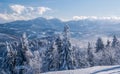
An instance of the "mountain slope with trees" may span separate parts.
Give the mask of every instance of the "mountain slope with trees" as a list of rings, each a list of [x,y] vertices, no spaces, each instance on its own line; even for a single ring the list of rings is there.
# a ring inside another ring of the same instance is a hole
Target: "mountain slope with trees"
[[[96,43],[93,47],[89,41],[88,43],[88,47],[84,48],[80,48],[80,47],[73,44],[72,44],[71,40],[70,29],[68,25],[65,25],[64,28],[63,32],[60,34],[58,34],[42,38],[30,39],[29,40],[25,32],[19,40],[21,41],[18,41],[6,42],[5,45],[7,47],[3,48],[6,50],[2,56],[0,60],[1,60],[0,67],[0,74],[36,74],[53,71],[70,70],[78,69],[96,66],[101,66],[116,65],[120,65],[120,42],[118,38],[114,35],[112,41],[108,40],[106,44],[104,44],[102,38],[99,37],[96,42]]]

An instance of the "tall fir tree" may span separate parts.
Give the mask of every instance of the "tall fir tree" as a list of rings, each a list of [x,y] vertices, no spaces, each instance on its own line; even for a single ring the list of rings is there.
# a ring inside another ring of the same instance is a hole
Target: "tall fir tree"
[[[110,47],[110,43],[111,43],[108,39],[107,42],[106,47]]]
[[[17,57],[18,57],[18,64],[17,65],[21,67],[20,71],[18,72],[21,74],[23,74],[27,72],[27,69],[24,67],[30,67],[30,58],[34,56],[33,55],[30,49],[29,50],[29,45],[28,40],[26,34],[27,33],[23,33],[21,40],[21,42],[19,46],[19,49]]]
[[[89,42],[88,42],[87,55],[87,60],[89,64],[88,64],[90,67],[94,66],[94,57],[93,53],[92,48]]]
[[[74,69],[74,67],[73,60],[71,59],[73,59],[71,46],[70,39],[70,33],[69,26],[67,25],[65,25],[63,33],[63,39],[62,44],[63,44],[61,49],[58,51],[61,51],[57,54],[59,54],[59,62],[60,60],[59,66],[60,70],[67,70]]]
[[[96,52],[97,52],[104,49],[104,45],[102,39],[100,38],[98,38],[96,44]]]
[[[113,36],[112,47],[113,47],[117,46],[118,42],[118,40],[116,36],[115,35]]]
[[[13,49],[10,43],[6,42],[7,54],[5,58],[3,60],[2,64],[2,68],[4,71],[5,72],[7,73],[5,74],[16,74],[15,68],[16,66],[16,53]]]
[[[48,42],[48,44],[47,48],[45,52],[45,56],[43,60],[43,64],[42,69],[43,72],[54,71],[55,67],[54,66],[54,56],[55,52],[54,54],[55,47],[54,46],[54,41],[52,42]]]
[[[61,55],[63,44],[62,39],[60,35],[59,35],[56,40],[56,44],[58,56],[58,70],[60,70],[62,62],[61,58],[60,60],[62,53]]]

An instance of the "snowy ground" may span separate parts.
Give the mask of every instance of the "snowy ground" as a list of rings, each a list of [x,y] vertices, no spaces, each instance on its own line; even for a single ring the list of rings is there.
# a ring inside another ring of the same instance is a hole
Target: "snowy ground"
[[[69,70],[65,71],[60,71],[54,72],[42,73],[45,74],[120,74],[120,66],[118,65],[116,66],[98,66],[84,69],[71,70],[67,71]]]

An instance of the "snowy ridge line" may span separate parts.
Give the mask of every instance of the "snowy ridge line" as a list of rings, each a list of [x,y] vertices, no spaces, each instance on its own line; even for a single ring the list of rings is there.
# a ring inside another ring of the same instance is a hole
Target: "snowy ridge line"
[[[120,68],[120,66],[116,66],[118,67],[113,67],[105,69],[100,70],[92,73],[90,74],[95,74],[108,71],[113,70]],[[113,73],[114,73],[114,72],[113,71]]]

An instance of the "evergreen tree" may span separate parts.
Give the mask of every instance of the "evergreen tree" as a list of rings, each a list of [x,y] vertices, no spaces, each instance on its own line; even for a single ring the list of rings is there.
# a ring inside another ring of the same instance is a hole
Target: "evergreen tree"
[[[19,46],[19,49],[17,57],[18,60],[17,65],[21,67],[22,67],[19,72],[21,74],[25,74],[23,73],[27,72],[27,69],[24,68],[29,66],[30,68],[30,60],[32,59],[29,59],[33,57],[33,53],[32,55],[30,48],[29,50],[29,46],[27,38],[26,33],[23,33],[21,40],[21,42]]]
[[[92,66],[94,66],[94,57],[91,45],[89,44],[91,43],[88,43],[87,54],[87,60],[89,64],[90,68]]]
[[[85,50],[82,48],[82,49],[78,47],[74,46],[73,45],[73,49],[75,49],[75,55],[76,59],[75,57],[76,63],[76,68],[84,68],[88,67],[88,65],[87,56],[85,55],[87,55]]]
[[[16,53],[13,49],[10,43],[6,42],[7,52],[7,54],[2,63],[2,67],[5,73],[6,72],[8,74],[16,74],[15,68],[16,66]]]
[[[65,70],[74,69],[74,67],[73,60],[71,59],[73,59],[71,46],[70,39],[70,35],[69,26],[67,25],[65,25],[63,35],[63,39],[62,44],[63,44],[61,49],[58,51],[61,51],[57,54],[59,54],[59,59],[60,63],[59,66],[60,70]]]
[[[110,47],[110,41],[108,39],[107,42],[106,47]]]
[[[59,35],[56,40],[56,44],[57,50],[58,56],[57,54],[58,58],[58,63],[59,61],[58,66],[58,70],[60,70],[62,61],[60,58],[61,58],[61,54],[63,45],[62,38],[59,36],[61,35]]]
[[[96,44],[96,52],[101,51],[99,50],[103,50],[104,46],[103,42],[101,38],[98,38]]]
[[[36,51],[33,51],[34,55],[34,58],[32,58],[31,64],[33,65],[31,65],[33,70],[33,74],[40,74],[42,65],[42,58],[40,52],[38,50],[34,50]]]
[[[113,36],[112,47],[114,47],[118,44],[118,40],[116,36],[115,35]]]
[[[55,47],[54,44],[54,40],[53,42],[48,42],[48,44],[47,48],[45,52],[45,56],[43,60],[43,65],[42,70],[43,72],[54,71],[55,67],[54,66],[54,58],[55,60],[54,56],[55,52],[54,54]]]

